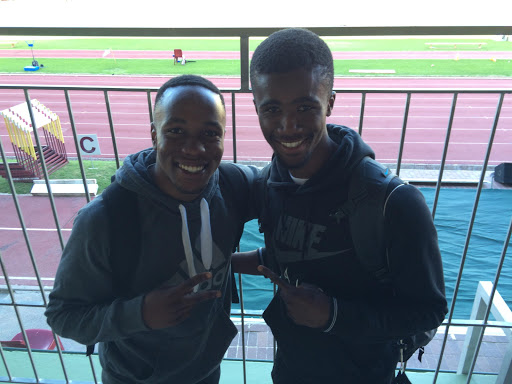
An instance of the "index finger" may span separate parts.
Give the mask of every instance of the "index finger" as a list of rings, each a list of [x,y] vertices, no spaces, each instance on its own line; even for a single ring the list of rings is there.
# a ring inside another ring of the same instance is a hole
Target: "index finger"
[[[182,283],[178,286],[180,291],[187,292],[188,292],[192,291],[194,287],[202,282],[212,278],[212,276],[211,272],[205,272],[196,275],[190,278]]]
[[[278,275],[268,268],[260,264],[257,268],[259,272],[263,274],[266,278],[268,278],[279,287],[286,290],[292,287],[291,285]]]

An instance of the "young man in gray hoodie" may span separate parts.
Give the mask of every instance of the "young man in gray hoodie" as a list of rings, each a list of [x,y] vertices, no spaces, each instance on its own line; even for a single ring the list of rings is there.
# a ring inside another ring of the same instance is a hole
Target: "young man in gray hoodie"
[[[197,76],[182,76],[166,82],[157,93],[151,130],[153,147],[129,156],[115,175],[115,182],[79,212],[70,237],[64,250],[46,312],[48,322],[57,334],[89,346],[98,343],[104,384],[152,383],[207,384],[219,382],[221,360],[237,331],[229,316],[231,300],[230,258],[244,222],[250,217],[248,207],[250,186],[257,173],[257,169],[220,163],[223,154],[226,116],[223,97],[218,88],[209,81]]]

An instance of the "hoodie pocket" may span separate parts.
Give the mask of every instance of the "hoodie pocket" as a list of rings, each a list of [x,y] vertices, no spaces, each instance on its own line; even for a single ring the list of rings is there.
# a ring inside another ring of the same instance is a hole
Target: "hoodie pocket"
[[[263,317],[271,329],[277,342],[278,350],[284,366],[305,383],[322,383],[332,381],[332,377],[353,377],[356,370],[349,358],[350,351],[345,348],[343,342],[335,335],[324,333],[322,331],[295,324],[286,314],[285,303],[276,295],[264,313]]]
[[[219,310],[202,329],[200,333],[182,338],[168,338],[168,351],[163,351],[161,356],[165,356],[164,363],[159,364],[159,371],[157,371],[159,378],[168,378],[167,382],[186,383],[193,383],[198,382],[206,377],[214,371],[220,364],[224,356],[226,351],[237,332],[236,328],[224,310]]]
[[[140,347],[134,348],[131,342],[127,340],[118,343],[113,342],[103,343],[103,350],[100,356],[105,376],[111,376],[117,381],[125,383],[135,380],[138,382],[151,382],[151,379],[157,371],[157,354],[150,350],[144,352]]]

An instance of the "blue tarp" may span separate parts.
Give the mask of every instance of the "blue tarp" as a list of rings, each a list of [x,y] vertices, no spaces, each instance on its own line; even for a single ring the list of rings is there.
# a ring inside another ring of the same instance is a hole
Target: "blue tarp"
[[[455,318],[469,318],[478,281],[494,281],[512,215],[512,190],[483,189],[481,194],[465,262],[455,308]],[[435,224],[438,231],[439,243],[443,260],[447,298],[451,306],[455,286],[460,267],[476,195],[476,189],[454,189],[444,188],[440,193],[435,218]],[[245,310],[263,311],[273,296],[272,284],[261,276],[243,276],[244,300]],[[512,307],[512,245],[509,244],[498,285],[498,291],[508,304]],[[257,220],[246,224],[240,250],[247,251],[263,245],[263,238],[258,229]],[[432,208],[435,192],[434,188],[421,188],[428,205]],[[235,305],[235,309],[240,307]]]

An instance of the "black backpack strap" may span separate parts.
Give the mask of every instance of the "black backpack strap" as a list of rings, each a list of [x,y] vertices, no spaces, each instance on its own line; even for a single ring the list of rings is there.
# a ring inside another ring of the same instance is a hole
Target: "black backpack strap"
[[[379,282],[386,282],[389,278],[389,268],[386,253],[386,244],[384,208],[388,195],[399,185],[404,183],[391,170],[369,157],[365,157],[353,170],[349,180],[348,200],[330,215],[339,220],[348,217],[353,244],[360,261],[366,269],[374,275]]]
[[[130,297],[132,280],[139,260],[141,237],[139,221],[138,205],[137,194],[122,187],[113,179],[113,183],[106,188],[101,194],[106,210],[108,221],[108,228],[110,240],[110,262],[112,273],[112,280],[114,295],[117,297]],[[94,352],[94,345],[88,345],[86,353],[87,357]]]

